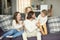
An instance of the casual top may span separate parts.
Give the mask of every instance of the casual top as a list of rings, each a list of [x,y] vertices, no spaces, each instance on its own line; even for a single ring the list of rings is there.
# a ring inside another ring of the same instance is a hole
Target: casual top
[[[37,19],[39,20],[41,25],[44,25],[47,21],[47,16],[43,17],[40,15],[42,14],[40,14]]]
[[[13,20],[12,25],[14,29],[21,30],[23,26],[22,23],[22,21],[18,22],[20,23],[18,25],[15,20]]]
[[[29,21],[31,20],[26,19],[24,22],[26,30],[30,32],[32,32],[37,29],[36,22],[35,20]]]

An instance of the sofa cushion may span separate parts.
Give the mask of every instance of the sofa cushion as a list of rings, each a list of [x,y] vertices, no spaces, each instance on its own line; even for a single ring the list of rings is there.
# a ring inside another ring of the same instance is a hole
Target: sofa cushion
[[[18,36],[20,37],[12,38],[12,40],[23,40],[22,36]]]
[[[52,34],[50,34],[43,36],[45,35],[42,36],[42,40],[60,40],[60,33],[56,33]]]
[[[51,33],[55,33],[60,31],[60,17],[50,17],[48,20],[49,32]]]
[[[5,31],[6,31],[10,29],[12,25],[12,15],[0,15],[0,26],[4,32]]]

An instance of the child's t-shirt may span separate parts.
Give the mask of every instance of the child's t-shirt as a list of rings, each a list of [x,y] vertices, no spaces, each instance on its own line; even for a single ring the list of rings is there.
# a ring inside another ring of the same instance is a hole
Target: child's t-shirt
[[[37,29],[36,22],[35,20],[29,21],[31,20],[26,19],[24,22],[25,28],[28,30],[26,31],[32,32]]]
[[[39,20],[41,25],[44,25],[47,21],[48,17],[47,16],[43,17],[40,15],[42,14],[40,14],[37,19]]]

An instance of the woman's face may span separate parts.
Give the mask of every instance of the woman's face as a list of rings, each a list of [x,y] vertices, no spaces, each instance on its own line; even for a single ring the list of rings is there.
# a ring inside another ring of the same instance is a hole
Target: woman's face
[[[35,19],[36,15],[35,17],[35,12],[32,16],[33,19]]]
[[[30,10],[31,11],[33,10],[31,8],[27,8],[27,14]]]
[[[19,12],[17,15],[17,20],[21,20],[21,16]]]

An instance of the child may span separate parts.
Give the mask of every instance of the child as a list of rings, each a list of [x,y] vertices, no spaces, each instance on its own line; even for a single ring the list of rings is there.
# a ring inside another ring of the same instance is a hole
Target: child
[[[41,40],[41,34],[39,30],[38,31],[37,23],[35,19],[35,13],[32,11],[30,11],[27,16],[27,18],[24,22],[25,28],[25,30],[23,34],[23,40],[27,40],[27,37],[30,37],[37,36],[37,40]]]
[[[37,18],[40,24],[40,30],[44,29],[43,30],[42,33],[43,35],[47,35],[47,28],[46,27],[47,17],[48,19],[47,15],[47,11],[46,10],[42,10],[40,15],[37,17],[39,18]]]
[[[1,36],[0,39],[4,38],[5,37],[10,38],[14,38],[20,36],[21,36],[24,31],[23,30],[23,24],[21,20],[21,16],[19,12],[15,12],[12,24],[13,28],[13,29],[10,30]]]

